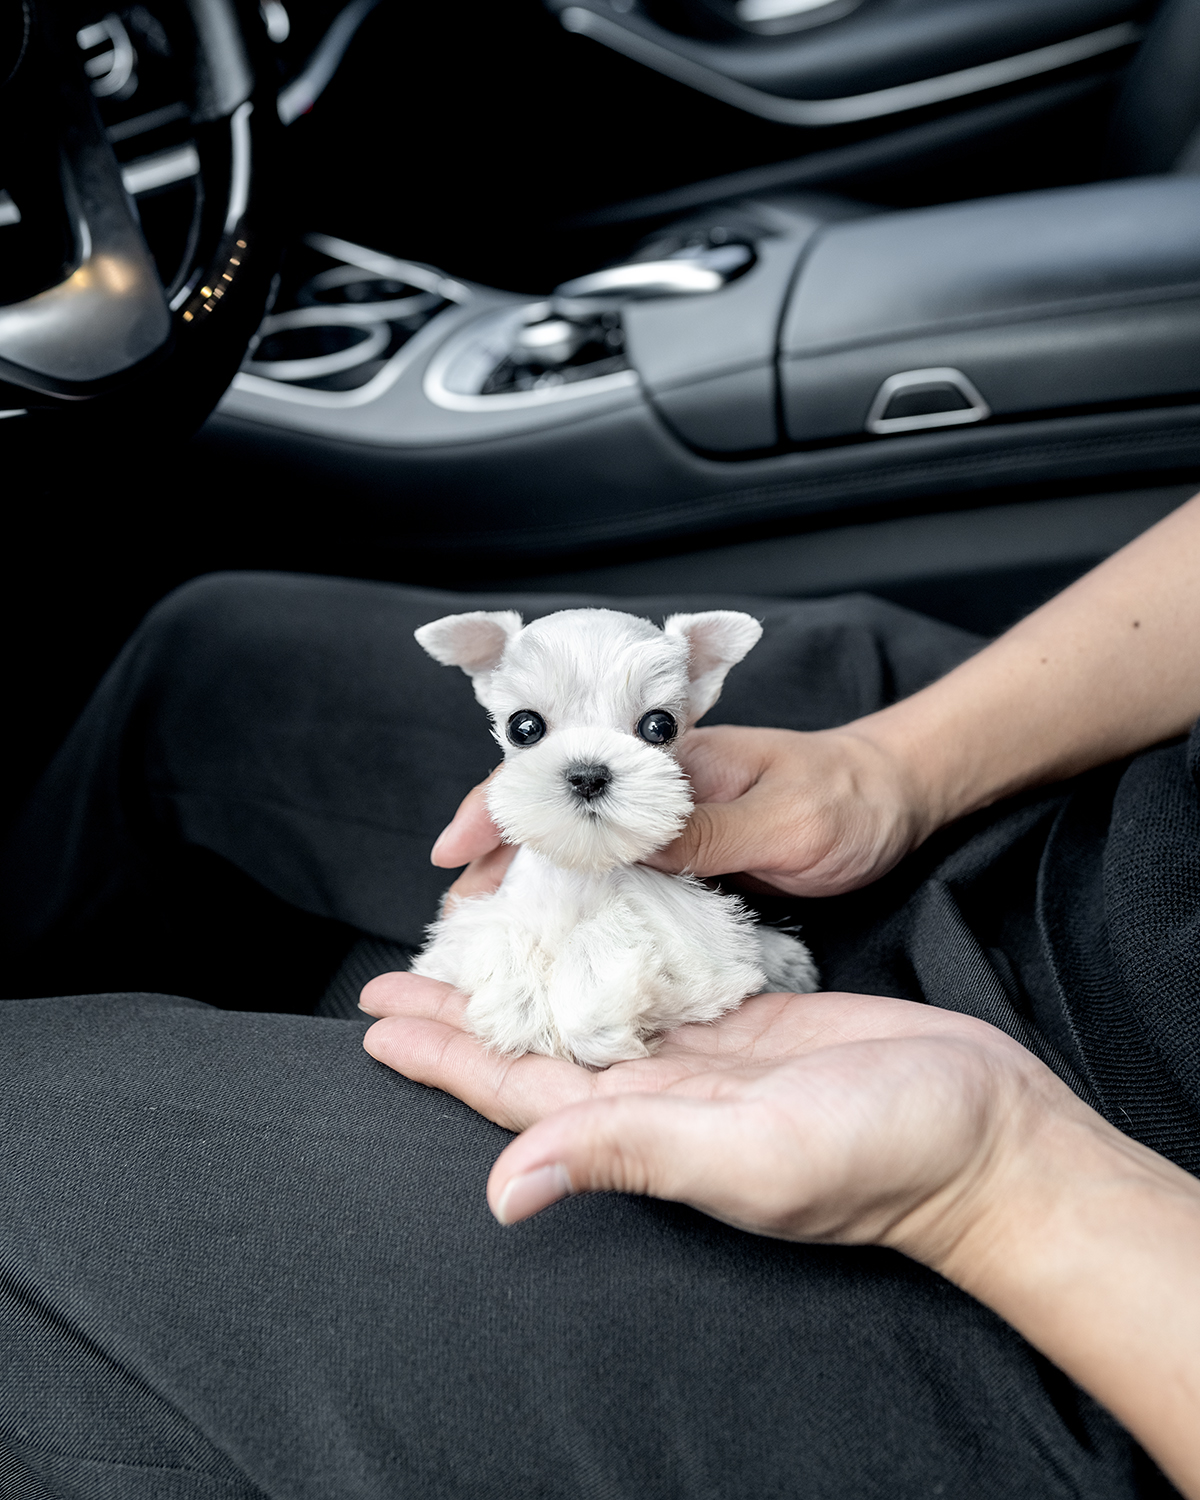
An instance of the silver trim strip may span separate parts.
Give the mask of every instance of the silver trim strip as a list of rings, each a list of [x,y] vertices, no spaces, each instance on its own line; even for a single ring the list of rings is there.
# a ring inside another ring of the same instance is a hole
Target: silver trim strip
[[[122,166],[121,173],[126,192],[133,196],[189,179],[199,174],[201,167],[200,159],[194,145],[185,145],[143,157]]]
[[[585,299],[597,297],[616,301],[682,295],[710,294],[723,288],[728,278],[720,271],[695,260],[677,259],[622,264],[584,275],[562,284],[555,289],[554,299]]]
[[[525,392],[514,392],[491,395],[473,395],[450,392],[438,381],[431,379],[433,372],[432,365],[424,384],[425,395],[433,404],[448,410],[473,413],[529,409],[585,397],[594,397],[637,386],[639,380],[634,370],[625,370],[587,380]]]
[[[133,76],[136,63],[136,54],[128,34],[119,16],[112,12],[96,23],[85,26],[76,33],[76,43],[81,50],[88,51],[107,42],[109,50],[95,55],[84,62],[84,72],[91,81],[91,91],[95,97],[120,96]]]
[[[258,330],[259,335],[291,329],[337,326],[362,326],[388,322],[430,310],[440,300],[435,295],[423,292],[408,298],[385,299],[361,304],[334,304],[303,307],[265,317]]]
[[[637,386],[639,382],[635,372],[629,369],[591,379],[525,392],[500,393],[493,395],[474,395],[449,392],[435,377],[432,364],[424,382],[424,394],[433,404],[448,410],[474,413],[529,409],[585,397],[594,397]]]
[[[230,389],[258,396],[265,396],[299,405],[333,410],[370,404],[391,388],[410,365],[424,354],[444,336],[440,320],[457,309],[447,308],[436,315],[395,353],[384,367],[364,385],[347,391],[322,391],[268,379],[241,371],[235,376]]]
[[[358,324],[358,330],[365,334],[365,338],[345,349],[323,355],[277,360],[250,359],[242,367],[245,373],[283,382],[308,380],[341,373],[377,359],[390,341],[391,332],[385,323]],[[259,332],[263,337],[283,329],[266,327],[272,320],[268,317]]]
[[[866,430],[877,435],[885,435],[977,423],[991,416],[990,408],[973,383],[959,370],[948,366],[899,372],[884,380],[872,403],[865,424]],[[883,414],[895,394],[931,385],[950,386],[970,403],[969,407],[904,417],[885,418]]]
[[[379,0],[353,0],[337,16],[299,75],[280,92],[277,98],[277,112],[282,123],[287,126],[311,109],[336,72],[357,31]]]
[[[241,104],[232,114],[229,121],[231,148],[231,178],[228,204],[224,227],[225,233],[232,233],[244,215],[247,206],[251,174],[251,141],[249,121],[254,105],[248,101]]]
[[[203,268],[197,268],[170,300],[168,305],[172,313],[180,310],[200,284],[203,276]]]
[[[739,21],[748,25],[792,19],[829,6],[837,0],[737,0],[735,12]]]
[[[482,338],[496,338],[498,351],[508,347],[510,330],[524,323],[529,306],[509,306],[482,315],[461,326],[451,334],[428,365],[423,382],[424,394],[431,403],[447,410],[462,412],[490,412],[528,409],[602,395],[640,385],[636,371],[628,369],[597,377],[527,391],[507,392],[487,395],[449,390],[446,381],[455,363]],[[539,308],[544,304],[531,304]]]
[[[305,244],[332,259],[338,260],[385,279],[396,279],[434,293],[452,302],[464,303],[471,300],[471,293],[467,287],[433,268],[362,247],[334,236],[310,232],[302,238]]]
[[[947,74],[865,94],[822,100],[788,99],[745,85],[581,6],[568,6],[560,12],[560,22],[567,31],[590,37],[633,60],[734,107],[771,121],[802,127],[832,126],[879,118],[974,94],[1049,73],[1140,41],[1145,29],[1130,21],[1021,54]]]
[[[142,115],[127,120],[106,129],[105,134],[111,144],[119,143],[178,120],[189,118],[189,111],[187,106],[180,101]]]

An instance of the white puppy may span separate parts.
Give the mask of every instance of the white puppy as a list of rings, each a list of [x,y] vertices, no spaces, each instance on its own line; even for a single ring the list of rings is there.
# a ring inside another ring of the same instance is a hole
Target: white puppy
[[[658,1033],[684,1023],[712,1021],[748,995],[772,988],[805,992],[816,989],[817,975],[806,946],[787,933],[758,925],[740,901],[687,877],[660,873],[637,863],[677,835],[693,807],[690,787],[674,756],[673,741],[717,702],[726,673],[758,642],[762,626],[748,615],[725,611],[670,616],[662,630],[643,619],[601,608],[554,613],[525,627],[516,611],[481,611],[442,618],[415,631],[418,642],[440,663],[459,666],[471,677],[477,698],[489,712],[506,761],[489,786],[488,805],[506,841],[521,846],[498,892],[464,901],[429,927],[429,941],[412,965],[413,972],[450,983],[468,997],[467,1025],[484,1043],[506,1053],[536,1052],[598,1066],[650,1054]]]

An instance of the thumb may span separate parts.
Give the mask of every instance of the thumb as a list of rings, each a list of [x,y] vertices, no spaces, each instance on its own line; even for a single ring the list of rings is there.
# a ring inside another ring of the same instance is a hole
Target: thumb
[[[722,1181],[736,1182],[739,1168],[721,1106],[707,1101],[659,1095],[625,1095],[573,1105],[543,1119],[517,1138],[498,1158],[489,1177],[487,1193],[490,1209],[501,1224],[509,1225],[528,1218],[565,1197],[583,1192],[616,1191],[686,1202],[710,1212],[721,1212]]]
[[[443,915],[449,914],[461,901],[477,896],[489,895],[498,890],[517,852],[516,845],[500,845],[471,862],[446,891],[443,901]]]
[[[501,836],[492,819],[487,802],[487,791],[491,781],[502,767],[496,767],[485,780],[474,787],[461,802],[453,818],[434,843],[430,857],[432,863],[439,868],[458,868],[490,852],[501,844]]]

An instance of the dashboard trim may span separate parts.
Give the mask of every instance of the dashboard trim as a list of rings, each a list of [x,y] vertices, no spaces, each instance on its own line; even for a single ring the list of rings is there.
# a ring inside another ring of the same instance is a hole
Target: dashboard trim
[[[914,110],[1037,77],[1133,45],[1143,37],[1145,28],[1133,22],[1125,22],[1013,56],[949,73],[863,94],[820,100],[789,99],[743,84],[589,8],[574,3],[560,10],[559,19],[566,31],[588,37],[676,81],[734,107],[773,122],[800,127],[824,127],[855,123]]]

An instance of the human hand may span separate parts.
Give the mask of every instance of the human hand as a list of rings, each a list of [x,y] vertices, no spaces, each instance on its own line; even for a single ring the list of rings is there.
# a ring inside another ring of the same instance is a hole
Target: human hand
[[[505,1127],[525,1131],[500,1154],[488,1181],[488,1201],[501,1223],[515,1224],[572,1193],[615,1190],[680,1201],[744,1230],[787,1240],[890,1246],[926,1264],[987,1305],[1115,1414],[1187,1496],[1200,1500],[1200,1281],[1200,1186],[1185,1172],[1117,1132],[1017,1043],[976,1019],[910,1002],[846,994],[756,996],[712,1026],[686,1026],[666,1037],[659,1054],[594,1073],[557,1059],[490,1055],[462,1029],[463,997],[435,981],[395,973],[375,979],[363,992],[364,1009],[381,1018],[366,1034],[367,1051],[412,1079],[449,1091]]]
[[[904,762],[869,734],[853,726],[813,733],[719,725],[690,731],[680,742],[677,755],[692,784],[696,805],[681,836],[645,862],[657,869],[707,876],[741,874],[752,887],[804,896],[827,896],[858,888],[882,876],[931,832],[938,821],[929,815],[923,790]],[[489,778],[470,792],[433,848],[432,861],[442,867],[469,866],[450,889],[451,900],[497,889],[514,851],[503,846],[485,802]]]
[[[461,802],[451,822],[434,843],[431,853],[431,863],[440,868],[466,867],[448,889],[443,900],[443,911],[448,912],[463,899],[489,894],[498,889],[516,853],[516,847],[504,844],[489,811],[486,798],[489,784],[501,768],[497,766],[485,780],[474,787]]]
[[[522,1220],[572,1192],[618,1190],[680,1201],[748,1231],[791,1240],[889,1245],[944,1270],[958,1242],[993,1201],[1013,1161],[1052,1116],[1098,1119],[1033,1056],[985,1022],[897,999],[841,994],[755,996],[713,1025],[687,1025],[668,1035],[655,1057],[619,1063],[600,1073],[535,1054],[515,1058],[487,1052],[463,1027],[464,998],[444,984],[407,974],[390,974],[366,985],[360,1004],[379,1019],[364,1038],[368,1052],[411,1079],[448,1091],[507,1129],[525,1131],[497,1159],[488,1183],[488,1202],[503,1224]]]
[[[678,756],[692,784],[697,805],[680,837],[645,861],[656,869],[707,876],[739,872],[752,887],[814,898],[853,890],[882,876],[934,829],[917,782],[900,759],[854,725],[815,733],[721,725],[693,730],[681,741]]]

